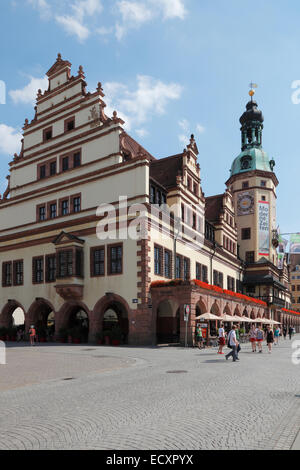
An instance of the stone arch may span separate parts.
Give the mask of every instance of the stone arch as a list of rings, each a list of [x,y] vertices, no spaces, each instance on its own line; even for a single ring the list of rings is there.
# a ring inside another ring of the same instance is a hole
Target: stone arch
[[[200,299],[196,305],[196,317],[203,314],[208,312],[208,308],[206,304],[205,303],[201,297]]]
[[[178,343],[180,340],[180,307],[177,301],[173,299],[163,299],[158,305],[156,311],[156,329],[157,343]]]
[[[241,314],[241,310],[239,306],[240,305],[236,305],[234,312],[234,316],[242,316]]]
[[[122,297],[116,294],[111,293],[104,296],[95,304],[92,314],[91,334],[95,335],[107,329],[111,330],[114,326],[118,326],[121,330],[122,340],[123,344],[128,342],[129,328],[129,319],[131,310],[126,300]],[[114,321],[113,317],[118,320]],[[114,311],[115,317],[113,314]]]
[[[228,303],[227,302],[224,308],[223,313],[223,314],[232,315],[231,310]]]
[[[89,332],[91,320],[91,313],[87,306],[82,301],[71,301],[65,302],[56,315],[56,322],[55,327],[56,335],[59,335],[61,329],[66,330],[73,330],[74,335],[76,330],[76,337],[78,334],[78,338],[72,338],[84,342],[88,341]],[[73,337],[72,333],[69,335]]]
[[[13,324],[13,315],[16,309],[21,308],[24,314],[25,323],[26,321],[26,312],[22,304],[15,300],[9,300],[3,308],[0,315],[0,327],[10,328]]]
[[[49,315],[53,312],[54,316],[54,323],[55,321],[55,311],[53,305],[47,299],[41,298],[37,298],[31,305],[28,311],[26,322],[26,330],[28,331],[31,325],[34,325],[37,331],[37,335],[41,337],[45,338],[50,336],[53,339],[55,331],[55,327],[54,325],[50,328],[48,325],[48,319]]]
[[[211,307],[210,312],[210,313],[214,313],[213,314],[221,317],[221,313],[220,306],[218,304],[217,300],[215,300]]]

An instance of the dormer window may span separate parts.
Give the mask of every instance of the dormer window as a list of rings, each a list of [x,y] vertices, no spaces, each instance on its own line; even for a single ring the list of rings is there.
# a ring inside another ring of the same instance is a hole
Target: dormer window
[[[43,138],[44,142],[48,141],[52,139],[52,127],[50,128],[48,128],[43,131]]]
[[[243,170],[250,169],[251,167],[252,157],[249,155],[247,155],[241,158],[241,170]]]

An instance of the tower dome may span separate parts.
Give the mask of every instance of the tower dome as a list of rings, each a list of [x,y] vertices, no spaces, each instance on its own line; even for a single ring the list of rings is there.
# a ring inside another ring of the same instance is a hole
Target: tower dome
[[[275,165],[274,159],[270,161],[268,154],[262,149],[262,135],[264,118],[262,112],[258,108],[257,102],[253,100],[253,94],[250,93],[251,99],[246,106],[246,110],[240,118],[241,127],[242,151],[234,161],[231,168],[231,176],[248,171],[259,170],[268,172],[272,172]]]

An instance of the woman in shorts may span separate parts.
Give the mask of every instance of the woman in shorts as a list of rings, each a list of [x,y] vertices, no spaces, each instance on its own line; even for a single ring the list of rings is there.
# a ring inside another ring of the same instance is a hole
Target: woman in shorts
[[[256,352],[256,330],[254,325],[252,325],[250,331],[250,340],[252,347],[252,352]]]
[[[262,353],[262,345],[264,337],[264,332],[261,328],[259,325],[256,331],[256,339],[258,347],[258,352],[261,353]]]

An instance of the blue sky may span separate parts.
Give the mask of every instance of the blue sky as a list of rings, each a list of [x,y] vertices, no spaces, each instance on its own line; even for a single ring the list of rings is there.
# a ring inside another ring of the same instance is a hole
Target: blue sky
[[[283,232],[300,231],[298,208],[300,197],[299,173],[300,167],[299,145],[300,105],[292,102],[292,83],[300,79],[299,49],[300,45],[300,5],[298,0],[261,0],[257,3],[245,0],[74,0],[1,0],[0,33],[2,46],[0,79],[6,83],[6,104],[0,104],[0,192],[4,191],[9,162],[14,152],[19,150],[18,140],[25,118],[32,119],[35,90],[45,84],[45,73],[55,61],[58,51],[73,64],[73,74],[83,65],[89,90],[93,91],[98,81],[103,83],[109,113],[115,108],[126,119],[128,132],[157,158],[179,153],[188,142],[189,135],[194,132],[198,145],[203,190],[207,196],[223,192],[232,161],[240,153],[240,132],[239,119],[248,100],[248,84],[253,81],[259,84],[256,98],[265,118],[263,147],[276,162],[275,170],[280,183],[278,190],[278,222]]]

